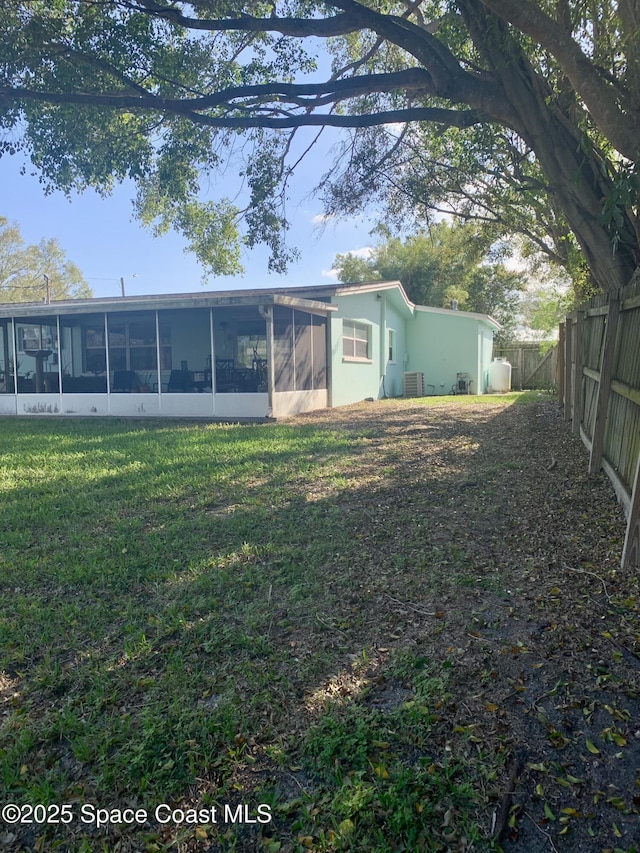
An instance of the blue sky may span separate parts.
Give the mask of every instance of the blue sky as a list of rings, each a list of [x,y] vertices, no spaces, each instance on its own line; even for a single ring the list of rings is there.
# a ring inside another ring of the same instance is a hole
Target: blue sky
[[[92,190],[68,200],[61,192],[46,196],[36,177],[19,174],[25,160],[23,155],[0,157],[0,215],[18,224],[26,242],[32,243],[44,238],[57,238],[70,260],[78,265],[96,296],[119,296],[121,276],[125,277],[126,295],[138,295],[292,285],[305,285],[336,280],[328,277],[335,254],[362,249],[371,243],[369,232],[375,223],[366,216],[353,220],[317,224],[322,212],[320,200],[308,197],[319,177],[328,170],[330,145],[338,141],[337,130],[332,139],[309,155],[300,165],[291,185],[288,212],[291,223],[288,242],[300,249],[301,257],[284,276],[268,273],[267,251],[261,248],[246,253],[242,260],[246,271],[243,277],[211,277],[203,289],[202,271],[194,256],[184,252],[185,241],[174,232],[158,239],[133,219],[132,199],[136,190],[131,184],[118,187],[111,197],[104,199]],[[234,176],[223,176],[216,184],[217,194],[233,193]]]

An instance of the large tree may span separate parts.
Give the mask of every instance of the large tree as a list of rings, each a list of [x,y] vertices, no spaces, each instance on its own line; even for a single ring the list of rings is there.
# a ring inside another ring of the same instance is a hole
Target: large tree
[[[39,302],[46,298],[57,299],[88,297],[92,295],[92,291],[78,267],[69,260],[57,240],[51,238],[43,239],[37,244],[26,244],[17,225],[0,216],[0,302]]]
[[[127,176],[139,183],[138,210],[142,219],[161,229],[173,226],[185,232],[206,265],[216,272],[238,270],[237,226],[244,212],[246,242],[270,244],[275,269],[286,265],[284,200],[291,162],[286,161],[295,129],[305,126],[349,128],[348,162],[343,181],[326,180],[328,206],[336,212],[367,202],[371,179],[407,144],[427,161],[435,155],[459,192],[481,205],[486,186],[505,190],[492,214],[517,220],[520,198],[524,217],[549,251],[570,254],[563,242],[571,235],[596,286],[608,291],[628,283],[640,260],[638,208],[640,133],[640,3],[636,0],[384,0],[283,0],[174,0],[5,0],[0,11],[0,127],[4,130],[2,153],[23,148],[48,185],[64,189],[93,185],[105,191]],[[242,148],[240,133],[255,145],[242,170],[249,193],[244,210],[227,199],[208,200],[200,192],[202,174],[226,165],[230,151]],[[316,66],[319,40],[335,55],[332,70],[321,76]],[[396,161],[398,191],[411,171],[411,163]],[[540,226],[537,217],[547,218],[550,229]],[[468,171],[460,173],[467,152]]]

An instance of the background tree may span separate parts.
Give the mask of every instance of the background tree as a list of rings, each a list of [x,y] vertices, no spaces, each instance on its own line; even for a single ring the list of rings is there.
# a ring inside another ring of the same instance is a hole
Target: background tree
[[[368,201],[377,203],[385,227],[399,230],[414,229],[417,223],[426,229],[442,215],[482,227],[488,234],[513,236],[519,253],[541,272],[554,276],[553,267],[563,267],[571,280],[576,302],[582,302],[592,294],[594,287],[585,259],[561,212],[547,191],[538,164],[514,135],[495,128],[450,129],[447,134],[433,134],[428,126],[419,124],[405,128],[386,158],[376,163],[375,169],[358,169],[354,162],[354,151],[348,152],[340,169],[327,176],[323,183],[325,206],[329,212],[336,214],[345,209],[345,201],[351,214]]]
[[[545,342],[552,341],[557,335],[558,326],[565,318],[567,313],[576,308],[577,300],[572,280],[566,270],[549,260],[539,256],[525,259],[528,284],[521,301],[521,319],[528,338]]]
[[[363,258],[350,253],[337,255],[334,264],[341,282],[399,280],[414,303],[436,307],[450,307],[453,299],[457,300],[459,309],[489,314],[501,323],[503,330],[495,337],[501,344],[512,338],[518,325],[521,297],[526,285],[526,278],[521,274],[508,269],[503,263],[510,250],[506,244],[494,241],[490,230],[480,227],[476,223],[452,224],[442,221],[431,226],[428,231],[412,235],[403,240],[388,235],[373,248],[369,257]]]
[[[43,239],[38,244],[26,245],[16,224],[10,224],[6,218],[0,216],[0,302],[26,302],[41,301],[46,296],[45,273],[49,278],[51,299],[61,299],[90,297],[92,292],[77,266],[67,259],[65,254],[56,239]]]
[[[431,0],[376,2],[369,0],[290,0],[285,4],[235,0],[104,0],[5,0],[0,11],[0,128],[3,132],[2,154],[23,150],[49,185],[66,190],[92,185],[105,192],[128,176],[138,184],[137,208],[143,220],[159,229],[177,227],[212,271],[238,270],[238,240],[270,245],[273,269],[283,270],[291,254],[286,246],[286,188],[292,165],[287,158],[296,129],[305,126],[348,127],[341,171],[333,171],[323,182],[328,209],[341,213],[375,200],[383,171],[396,192],[384,196],[398,212],[409,189],[427,212],[441,204],[500,223],[505,230],[523,228],[538,245],[589,277],[589,284],[608,291],[627,284],[640,262],[638,209],[640,134],[640,16],[637,0]],[[247,143],[254,148],[240,168],[247,192],[243,203],[203,198],[200,178],[228,163]],[[324,40],[335,57],[330,74],[317,74],[318,40]],[[428,164],[437,163],[433,179]]]

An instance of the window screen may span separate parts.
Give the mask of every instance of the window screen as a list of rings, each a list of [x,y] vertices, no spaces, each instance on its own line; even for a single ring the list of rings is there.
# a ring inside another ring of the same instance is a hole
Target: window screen
[[[327,323],[326,318],[314,315],[309,312],[274,306],[274,359],[275,391],[282,391],[323,389],[327,387],[327,356],[326,337]]]
[[[297,310],[294,311],[295,345],[295,390],[313,390],[313,348],[311,314]]]
[[[273,316],[274,324],[274,367],[275,391],[292,391],[295,387],[293,325],[293,310],[279,306],[274,306]]]
[[[327,322],[325,317],[321,317],[317,315],[313,315],[312,320],[313,356],[313,389],[325,389],[327,386],[327,357],[326,340]]]

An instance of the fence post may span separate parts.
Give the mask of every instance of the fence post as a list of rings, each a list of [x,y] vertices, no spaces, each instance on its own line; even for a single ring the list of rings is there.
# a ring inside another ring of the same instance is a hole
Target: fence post
[[[519,350],[518,366],[519,368],[519,390],[523,390],[524,386],[524,349],[521,347]]]
[[[573,401],[572,384],[572,358],[573,320],[571,316],[567,315],[566,319],[565,334],[565,372],[564,387],[565,391],[564,396],[564,418],[565,422],[569,422],[572,418],[572,405]]]
[[[640,456],[639,454],[636,470],[631,498],[624,545],[621,563],[623,569],[629,565],[637,563],[640,555]]]
[[[573,385],[573,396],[574,402],[572,420],[572,429],[574,433],[579,433],[583,415],[583,387],[584,349],[584,334],[585,312],[580,309],[577,313],[575,336],[575,361]]]
[[[565,381],[565,323],[560,323],[559,328],[558,355],[556,364],[557,380],[557,387],[558,399],[561,404],[564,404]]]
[[[618,324],[620,309],[620,294],[618,290],[610,295],[605,331],[605,335],[597,396],[595,422],[594,426],[589,468],[589,473],[596,473],[600,470],[602,463],[606,423],[608,415]]]

